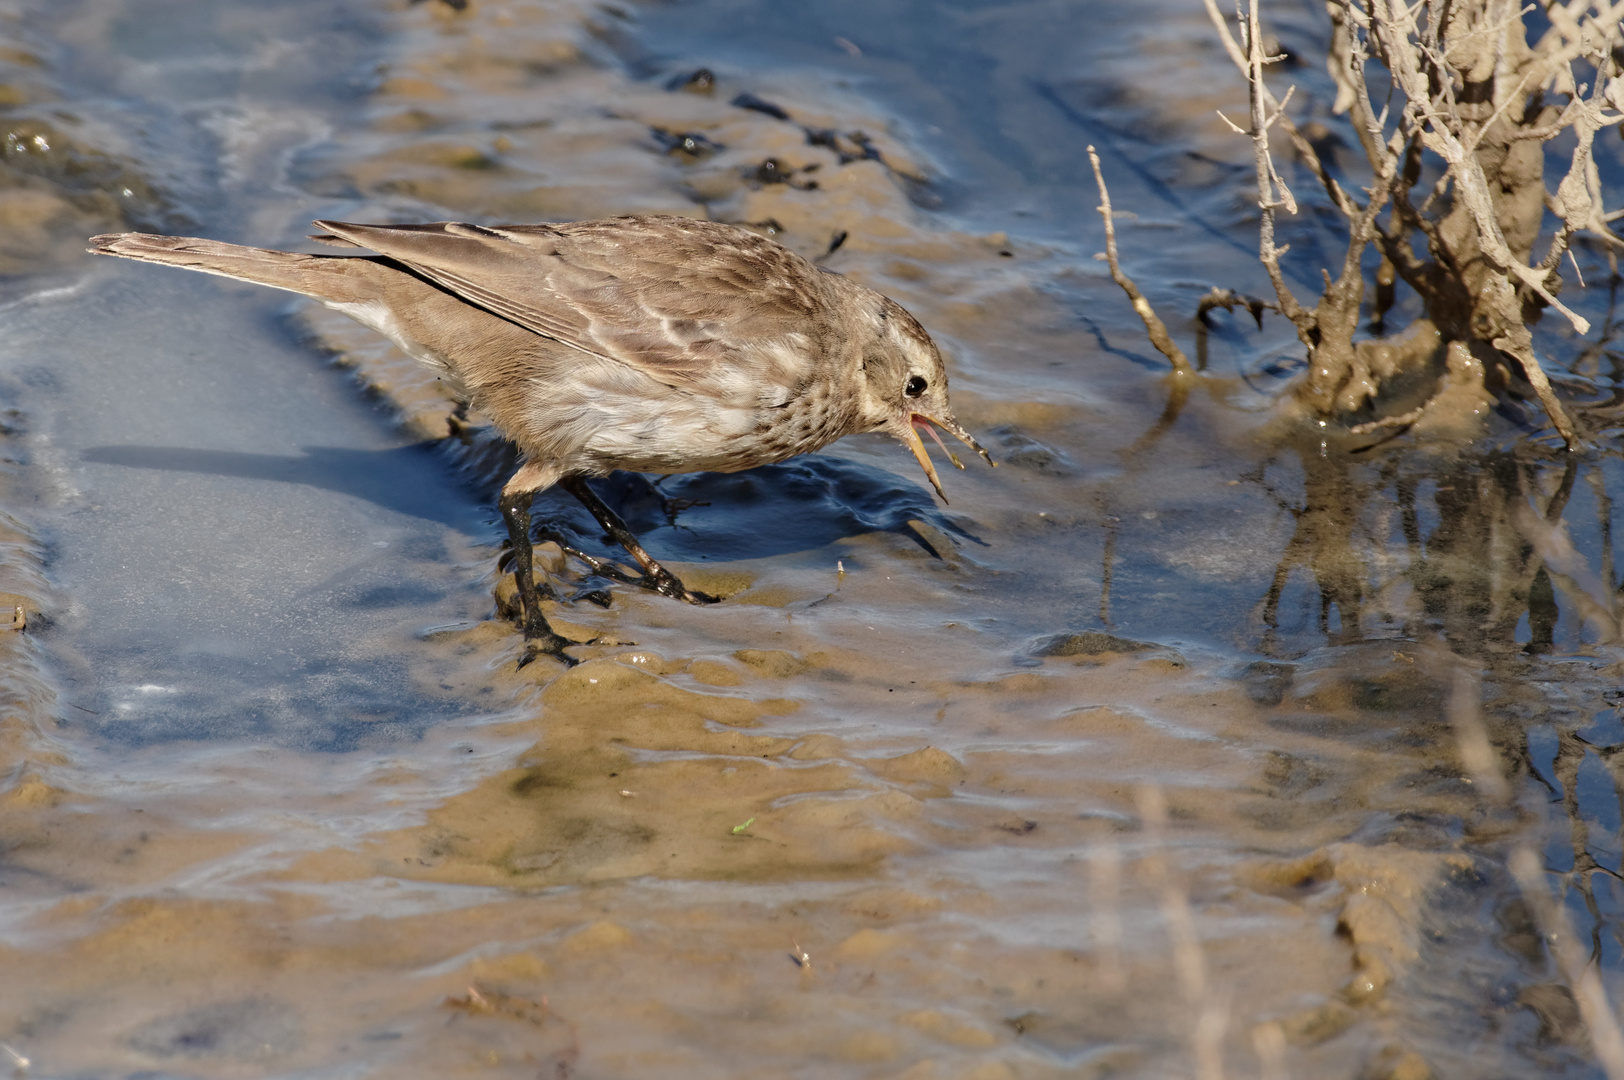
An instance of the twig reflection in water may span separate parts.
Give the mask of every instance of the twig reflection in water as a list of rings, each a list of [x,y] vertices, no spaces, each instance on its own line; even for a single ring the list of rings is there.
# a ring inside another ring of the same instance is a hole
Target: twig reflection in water
[[[1584,955],[1564,906],[1550,895],[1544,863],[1526,835],[1514,845],[1508,860],[1509,868],[1536,921],[1563,981],[1571,991],[1590,1036],[1591,1047],[1609,1080],[1624,1080],[1624,1035],[1601,981],[1598,966],[1599,940],[1592,956]],[[1465,662],[1455,657],[1449,713],[1457,734],[1462,762],[1490,807],[1509,808],[1515,800],[1512,788],[1505,779],[1481,718],[1479,686],[1476,675]]]
[[[1170,392],[1163,412],[1148,430],[1120,453],[1124,473],[1117,485],[1131,491],[1133,485],[1154,462],[1146,452],[1173,427],[1189,397],[1190,381],[1183,372],[1176,371],[1165,377]],[[1104,532],[1099,619],[1106,628],[1113,626],[1110,611],[1112,582],[1117,540],[1121,519],[1113,511],[1110,488],[1101,501],[1102,527]]]
[[[1504,861],[1552,961],[1609,1077],[1624,1077],[1624,1050],[1600,983],[1604,933],[1619,934],[1616,914],[1594,888],[1594,877],[1619,881],[1615,835],[1592,825],[1624,810],[1624,745],[1611,730],[1623,693],[1604,690],[1600,709],[1582,704],[1610,678],[1586,643],[1615,644],[1621,637],[1621,602],[1611,545],[1609,478],[1618,475],[1616,455],[1589,458],[1527,442],[1516,450],[1459,456],[1440,471],[1433,456],[1397,450],[1380,463],[1300,444],[1293,448],[1301,466],[1301,492],[1285,496],[1273,477],[1282,456],[1267,459],[1248,479],[1262,486],[1295,521],[1270,587],[1259,605],[1263,651],[1293,658],[1314,635],[1310,626],[1287,627],[1281,614],[1294,570],[1309,571],[1307,599],[1318,598],[1318,631],[1337,645],[1439,640],[1427,661],[1448,691],[1449,713],[1465,770],[1489,811],[1506,819],[1484,835],[1511,834]],[[1537,847],[1547,836],[1538,799],[1518,799],[1525,777],[1544,783],[1565,808],[1572,869],[1547,869]],[[1612,780],[1610,798],[1580,781],[1591,755]],[[1480,677],[1497,687],[1492,744],[1481,708]],[[1553,888],[1574,893],[1590,917],[1576,935],[1572,922],[1584,917],[1551,895]],[[1581,492],[1594,499],[1595,524],[1567,516]],[[1493,744],[1510,745],[1516,785],[1508,783]],[[1533,986],[1518,1001],[1538,1012]],[[1328,611],[1335,604],[1341,625],[1333,635]],[[1565,697],[1580,708],[1554,709]]]
[[[1172,945],[1175,971],[1188,1007],[1196,1014],[1190,1037],[1198,1080],[1223,1080],[1223,1041],[1230,1019],[1225,999],[1210,988],[1206,963],[1187,893],[1168,868],[1164,854],[1166,845],[1167,805],[1160,786],[1148,783],[1136,789],[1136,802],[1147,837],[1146,871],[1160,895],[1162,913]]]
[[[1263,651],[1280,651],[1281,605],[1294,570],[1308,569],[1319,601],[1318,631],[1331,634],[1330,609],[1336,606],[1341,640],[1402,630],[1406,635],[1433,621],[1458,648],[1485,653],[1518,652],[1517,627],[1526,615],[1531,633],[1523,653],[1549,652],[1558,615],[1556,591],[1574,607],[1591,639],[1606,643],[1620,639],[1620,602],[1610,577],[1589,566],[1574,544],[1563,517],[1580,472],[1594,474],[1589,486],[1605,494],[1604,458],[1586,462],[1559,450],[1548,456],[1537,447],[1459,457],[1440,470],[1432,456],[1398,452],[1377,464],[1338,452],[1321,453],[1316,439],[1312,447],[1299,442],[1266,459],[1243,478],[1260,486],[1295,523],[1260,608]],[[1272,475],[1290,453],[1302,469],[1301,495],[1284,493]],[[1397,550],[1390,540],[1395,524],[1402,533],[1404,548]],[[1417,505],[1424,487],[1432,492],[1433,507]],[[1430,534],[1424,535],[1422,520],[1437,515]],[[1598,499],[1598,510],[1605,513],[1611,502]]]

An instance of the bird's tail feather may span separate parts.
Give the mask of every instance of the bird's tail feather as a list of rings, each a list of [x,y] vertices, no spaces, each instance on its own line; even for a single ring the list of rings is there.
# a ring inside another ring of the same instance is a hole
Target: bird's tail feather
[[[283,252],[232,244],[208,239],[136,233],[103,234],[90,238],[88,252],[176,266],[264,285],[326,300],[347,301],[352,288],[335,263],[351,261],[340,257]]]

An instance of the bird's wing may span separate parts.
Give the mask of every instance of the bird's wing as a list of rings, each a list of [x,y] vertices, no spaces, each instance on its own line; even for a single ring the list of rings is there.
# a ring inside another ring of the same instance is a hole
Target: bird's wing
[[[753,344],[809,331],[824,308],[822,272],[782,247],[737,227],[683,218],[635,217],[567,224],[488,228],[460,223],[387,226],[318,221],[332,236],[391,258],[471,304],[584,353],[625,363],[666,381],[702,378],[718,363]]]

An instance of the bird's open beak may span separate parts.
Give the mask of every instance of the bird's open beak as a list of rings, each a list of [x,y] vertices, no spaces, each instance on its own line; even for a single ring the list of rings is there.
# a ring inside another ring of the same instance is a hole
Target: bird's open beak
[[[941,419],[918,412],[910,412],[902,426],[901,438],[917,459],[934,489],[945,505],[949,503],[936,472],[919,435],[920,430],[927,432],[945,452],[956,467],[962,470],[964,465],[942,442],[932,426],[940,427],[979,453],[992,467],[997,465],[979,442],[951,418]]]

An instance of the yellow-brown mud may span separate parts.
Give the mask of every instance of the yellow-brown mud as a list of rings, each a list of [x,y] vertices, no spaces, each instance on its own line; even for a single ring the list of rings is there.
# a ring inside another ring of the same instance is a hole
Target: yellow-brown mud
[[[55,1069],[198,1069],[213,1075],[269,1075],[348,1060],[388,1075],[526,1075],[564,1060],[583,1075],[753,1075],[777,1060],[889,1076],[1068,1076],[1084,1070],[1151,1074],[1185,1060],[1189,1009],[1180,1002],[1133,805],[1136,784],[1154,781],[1168,792],[1174,872],[1198,909],[1215,991],[1229,1001],[1238,1056],[1254,1023],[1278,1020],[1305,1067],[1346,1072],[1372,1036],[1404,1048],[1407,1022],[1384,1004],[1414,963],[1426,905],[1462,857],[1338,841],[1373,811],[1416,812],[1413,778],[1433,764],[1419,747],[1403,761],[1357,738],[1348,688],[1323,681],[1260,709],[1243,686],[1177,654],[1065,656],[1021,671],[953,678],[984,663],[973,634],[903,645],[894,627],[857,628],[798,603],[714,613],[632,596],[619,605],[653,647],[610,650],[570,671],[510,670],[516,643],[484,626],[463,633],[465,694],[496,684],[528,704],[488,728],[435,733],[396,760],[322,766],[283,752],[242,754],[197,792],[152,777],[125,780],[123,795],[13,787],[2,810],[12,871],[41,875],[30,910],[12,921],[1,1002],[11,1039]],[[906,609],[926,600],[919,578],[894,575],[882,606]],[[1120,879],[1099,884],[1103,851],[1121,858]],[[1425,808],[1458,811],[1462,794],[1443,790]],[[471,1007],[469,994],[536,1006]],[[1333,1037],[1359,1025],[1372,1030],[1354,1046]]]
[[[39,40],[22,11],[0,10],[0,274],[13,275],[56,269],[77,259],[84,237],[92,233],[160,222],[169,207],[139,164],[118,148],[102,145],[109,131],[85,131],[79,117],[60,107],[63,94],[47,60],[57,43]]]
[[[1203,914],[1208,961],[1240,1027],[1273,1018],[1324,1068],[1348,1064],[1329,1031],[1371,1020],[1390,983],[1416,962],[1416,930],[1431,891],[1460,859],[1332,842],[1376,804],[1413,805],[1396,777],[1381,791],[1342,739],[1301,734],[1258,746],[1259,713],[1239,688],[1165,659],[1057,660],[1015,675],[892,685],[885,663],[794,630],[776,634],[791,649],[674,663],[643,651],[590,661],[546,684],[531,716],[460,736],[464,743],[532,744],[515,754],[486,746],[461,760],[498,766],[441,797],[447,735],[320,809],[341,818],[345,803],[399,801],[400,826],[363,829],[335,844],[311,828],[198,831],[206,798],[168,818],[158,808],[186,798],[148,792],[121,805],[68,792],[34,800],[15,788],[4,810],[12,866],[77,886],[27,915],[30,946],[7,949],[9,1031],[36,1056],[81,1070],[184,1066],[256,1076],[352,1058],[394,1075],[524,1074],[578,1045],[583,1075],[680,1074],[748,1074],[775,1059],[963,1075],[1069,1075],[1086,1060],[1138,1071],[1181,1059],[1183,1024],[1153,897],[1137,871],[1144,844],[1134,825],[1133,785],[1151,779],[1168,789],[1177,873]],[[1094,860],[1103,847],[1121,853],[1122,879],[1105,898],[1125,926],[1119,975],[1105,978]],[[445,1004],[475,987],[547,1003],[556,1020],[459,1013]],[[259,762],[242,790],[265,786],[308,765],[287,759]],[[1267,858],[1284,834],[1294,849],[1318,832],[1328,843],[1309,858]],[[1304,782],[1323,792],[1317,812],[1281,799]],[[779,696],[815,679],[816,705]]]

